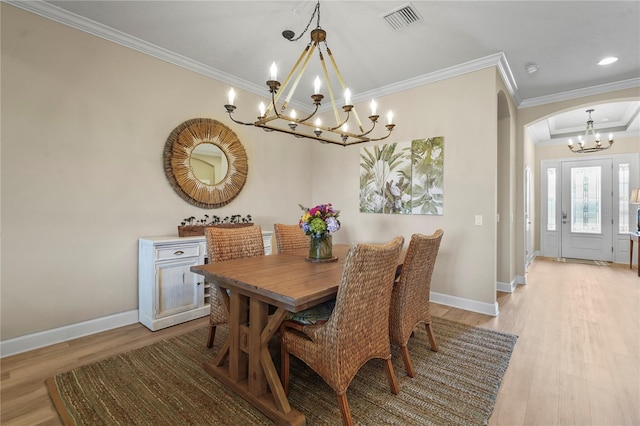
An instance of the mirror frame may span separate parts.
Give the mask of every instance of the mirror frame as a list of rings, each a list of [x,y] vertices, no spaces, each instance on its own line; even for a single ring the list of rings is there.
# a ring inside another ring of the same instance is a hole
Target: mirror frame
[[[184,200],[193,205],[204,208],[219,208],[229,203],[238,195],[245,184],[248,172],[248,161],[245,149],[235,133],[229,128],[217,120],[206,118],[195,118],[184,122],[175,128],[169,136],[165,144],[163,154],[163,161],[165,173],[172,187]],[[228,164],[227,174],[222,180],[214,185],[205,184],[195,176],[190,166],[190,159],[192,151],[201,143],[210,143],[216,145],[226,156]]]

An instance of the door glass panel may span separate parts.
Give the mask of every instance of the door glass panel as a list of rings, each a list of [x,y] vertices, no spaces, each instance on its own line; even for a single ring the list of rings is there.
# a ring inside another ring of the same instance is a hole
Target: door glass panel
[[[601,233],[601,166],[593,166],[591,167],[573,167],[571,170],[571,232],[582,233]]]
[[[630,192],[629,183],[629,164],[619,164],[618,169],[618,179],[619,185],[618,191],[619,197],[618,201],[619,221],[619,233],[624,233],[629,232],[629,196]]]
[[[556,168],[548,168],[547,171],[547,230],[552,231],[556,230]]]

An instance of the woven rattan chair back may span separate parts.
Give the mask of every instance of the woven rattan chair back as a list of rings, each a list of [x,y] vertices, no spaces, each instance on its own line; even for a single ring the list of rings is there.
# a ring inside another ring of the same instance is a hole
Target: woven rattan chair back
[[[437,353],[438,349],[431,325],[431,317],[429,305],[431,278],[443,234],[443,230],[439,229],[432,235],[428,236],[420,234],[412,234],[400,275],[394,287],[391,300],[390,317],[390,332],[391,342],[400,346],[407,376],[414,377],[415,373],[407,347],[409,339],[416,326],[420,323],[424,323],[430,342],[431,349]]]
[[[208,258],[209,262],[221,262],[230,260],[265,255],[264,244],[260,226],[254,225],[255,226],[239,227],[235,228],[209,227],[205,228]],[[222,291],[216,286],[211,288],[210,295],[210,330],[207,343],[207,347],[212,348],[215,336],[216,326],[228,323],[229,300],[229,296],[226,291]]]
[[[285,320],[281,329],[282,349],[282,381],[286,392],[288,390],[289,374],[289,353],[302,360],[325,380],[336,393],[341,413],[343,424],[352,424],[346,391],[351,381],[360,368],[368,361],[374,358],[380,358],[386,361],[385,366],[389,384],[393,393],[398,394],[398,387],[391,360],[389,333],[389,305],[398,259],[404,241],[404,237],[397,237],[391,243],[380,245],[357,244],[351,247],[346,257],[341,281],[337,292],[335,308],[326,323],[319,325],[303,325]]]
[[[274,226],[274,233],[276,241],[277,253],[284,253],[300,249],[309,249],[309,237],[302,230],[299,225],[280,224],[276,223]]]

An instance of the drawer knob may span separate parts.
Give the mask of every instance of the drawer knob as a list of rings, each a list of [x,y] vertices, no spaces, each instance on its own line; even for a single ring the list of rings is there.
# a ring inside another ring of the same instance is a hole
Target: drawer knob
[[[175,255],[180,255],[184,254],[184,251],[178,250],[179,251],[175,251],[174,254]]]

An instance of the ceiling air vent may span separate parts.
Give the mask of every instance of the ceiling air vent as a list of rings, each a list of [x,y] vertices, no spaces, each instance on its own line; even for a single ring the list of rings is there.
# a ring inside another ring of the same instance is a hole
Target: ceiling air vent
[[[416,22],[422,21],[422,18],[418,12],[412,4],[408,3],[398,8],[388,12],[382,15],[383,18],[392,29],[397,30],[401,28],[409,25]]]

